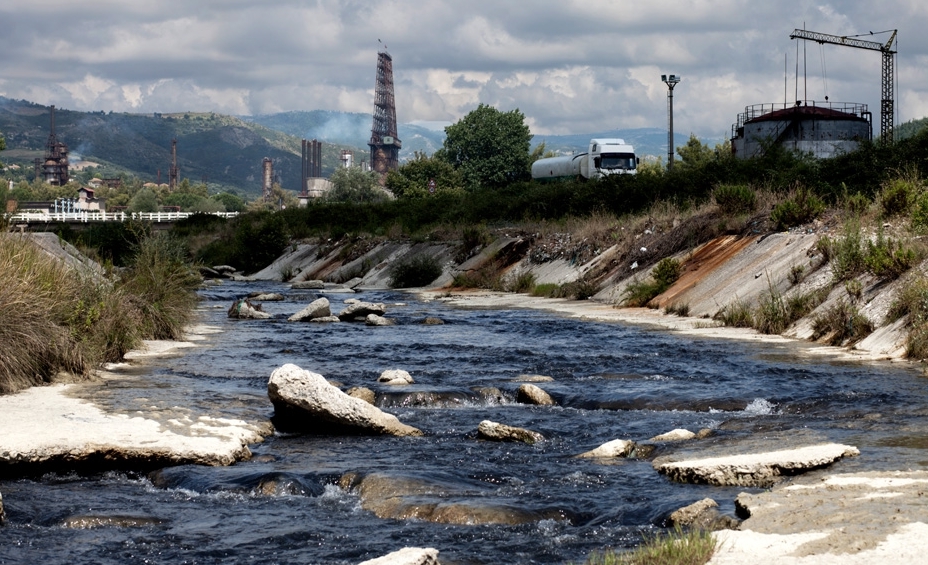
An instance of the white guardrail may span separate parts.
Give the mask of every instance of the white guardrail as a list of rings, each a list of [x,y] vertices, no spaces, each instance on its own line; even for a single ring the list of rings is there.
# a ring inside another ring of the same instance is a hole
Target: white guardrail
[[[127,220],[141,220],[155,222],[167,222],[185,219],[197,213],[190,212],[172,212],[138,213],[116,212],[110,213],[95,211],[87,211],[68,213],[40,212],[26,212],[15,213],[9,216],[8,220],[11,225],[19,222],[34,223],[43,222],[47,223],[56,222],[103,222],[110,221],[123,222]],[[238,212],[216,212],[209,214],[227,218],[237,217]]]

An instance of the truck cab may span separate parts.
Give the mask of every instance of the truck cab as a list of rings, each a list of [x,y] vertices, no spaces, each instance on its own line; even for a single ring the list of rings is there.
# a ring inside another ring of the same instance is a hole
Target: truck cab
[[[590,162],[593,169],[583,176],[592,178],[614,174],[637,174],[638,159],[634,152],[634,148],[623,140],[624,139],[591,139],[589,149]]]

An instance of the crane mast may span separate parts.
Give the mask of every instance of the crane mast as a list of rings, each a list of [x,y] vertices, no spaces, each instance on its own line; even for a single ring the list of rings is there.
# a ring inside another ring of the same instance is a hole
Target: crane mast
[[[893,30],[891,37],[885,44],[858,39],[854,37],[839,36],[797,29],[790,35],[790,39],[801,39],[815,41],[821,44],[833,44],[882,52],[881,118],[881,138],[884,143],[892,143],[893,139],[894,119],[894,64],[896,51],[892,48],[896,40],[897,30]]]

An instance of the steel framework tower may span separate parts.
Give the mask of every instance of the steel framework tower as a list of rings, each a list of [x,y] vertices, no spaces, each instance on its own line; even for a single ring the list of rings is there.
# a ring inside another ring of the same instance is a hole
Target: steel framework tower
[[[397,129],[392,64],[392,57],[385,51],[380,51],[378,58],[372,131],[369,146],[371,150],[371,169],[383,177],[387,172],[398,168],[398,154],[402,145],[397,136]]]
[[[41,167],[42,171],[42,176],[47,183],[56,186],[65,186],[69,181],[69,171],[68,148],[66,144],[57,140],[55,128],[55,105],[50,106],[50,133],[46,145],[45,157]]]
[[[796,29],[790,36],[791,40],[796,38],[815,41],[821,44],[833,44],[878,51],[882,52],[881,119],[881,138],[884,143],[893,143],[894,115],[894,62],[896,51],[892,48],[896,40],[897,30],[892,30],[892,34],[888,42],[884,44],[870,41],[861,40],[854,37],[838,36]]]

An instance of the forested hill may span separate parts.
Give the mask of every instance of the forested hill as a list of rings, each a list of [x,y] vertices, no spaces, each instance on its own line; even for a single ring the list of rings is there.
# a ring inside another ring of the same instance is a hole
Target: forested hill
[[[231,116],[212,113],[140,114],[105,112],[79,112],[56,108],[55,121],[57,139],[68,145],[72,164],[81,159],[103,164],[105,176],[134,175],[145,181],[156,181],[160,169],[162,182],[167,182],[171,159],[172,138],[177,140],[177,157],[180,176],[196,183],[206,179],[212,189],[230,189],[247,194],[260,193],[263,158],[271,158],[283,188],[299,191],[301,146],[299,137]],[[34,158],[43,157],[50,127],[50,107],[0,97],[0,131],[6,139],[7,149],[3,154],[3,163],[20,165],[30,181]],[[323,147],[323,175],[328,176],[338,164],[341,150],[350,147],[325,143]],[[351,147],[358,159],[367,159],[365,151]]]

